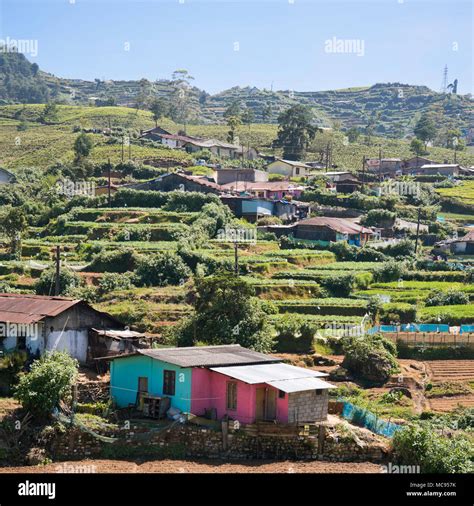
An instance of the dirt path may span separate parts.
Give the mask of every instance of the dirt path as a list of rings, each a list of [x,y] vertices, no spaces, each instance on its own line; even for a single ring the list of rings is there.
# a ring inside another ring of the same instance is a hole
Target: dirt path
[[[214,473],[346,473],[381,473],[381,465],[366,462],[358,463],[326,462],[319,461],[303,462],[283,461],[279,462],[271,461],[237,461],[230,463],[217,460],[158,460],[142,462],[138,461],[110,460],[83,460],[75,461],[59,462],[42,466],[4,467],[0,469],[0,473]]]

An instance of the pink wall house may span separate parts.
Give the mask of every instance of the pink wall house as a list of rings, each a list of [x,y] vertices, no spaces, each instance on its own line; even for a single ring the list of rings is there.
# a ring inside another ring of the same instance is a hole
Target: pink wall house
[[[279,422],[284,423],[288,423],[288,394],[263,383],[253,384],[249,384],[214,371],[203,368],[194,368],[192,372],[192,390],[191,409],[192,413],[200,416],[204,415],[205,409],[216,408],[217,419],[222,419],[226,415],[233,419],[238,420],[242,423],[254,423],[257,418],[257,389],[261,389],[265,388],[274,393],[270,393],[276,400],[276,414],[275,419]],[[236,409],[227,409],[227,385],[230,381],[237,384],[237,398]]]

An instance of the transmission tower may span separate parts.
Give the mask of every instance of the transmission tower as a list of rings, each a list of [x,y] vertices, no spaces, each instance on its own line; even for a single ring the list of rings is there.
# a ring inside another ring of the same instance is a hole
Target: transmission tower
[[[448,80],[448,68],[446,64],[443,71],[443,78],[440,92],[444,94],[447,92]]]

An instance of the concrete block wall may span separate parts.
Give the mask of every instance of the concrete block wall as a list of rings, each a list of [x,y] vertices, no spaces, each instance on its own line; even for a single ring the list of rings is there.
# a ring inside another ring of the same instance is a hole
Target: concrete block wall
[[[288,399],[288,423],[299,422],[306,422],[323,421],[327,419],[328,407],[328,390],[322,390],[320,395],[318,395],[316,390],[290,393]]]

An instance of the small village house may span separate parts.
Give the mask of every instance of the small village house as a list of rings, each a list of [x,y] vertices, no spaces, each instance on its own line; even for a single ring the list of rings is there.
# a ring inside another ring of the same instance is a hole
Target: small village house
[[[215,170],[213,178],[218,185],[225,185],[230,183],[259,182],[264,182],[268,181],[268,173],[264,171],[252,168],[221,168]]]
[[[275,233],[278,236],[287,235],[299,240],[315,242],[323,245],[327,245],[332,242],[346,241],[349,245],[361,246],[365,245],[374,235],[374,231],[347,219],[332,217],[315,217],[299,221],[289,226],[271,225],[267,227],[267,231]]]
[[[253,159],[258,158],[258,153],[254,148],[231,144],[215,139],[204,139],[197,137],[187,135],[173,134],[159,127],[142,132],[141,138],[148,139],[162,144],[172,149],[182,149],[189,153],[196,153],[202,150],[208,150],[214,155],[221,158],[238,159],[238,158]]]
[[[459,254],[474,255],[474,228],[471,228],[466,235],[460,238],[454,239],[450,239],[438,242],[435,246],[439,248],[443,251],[449,251],[454,254]]]
[[[171,348],[140,350],[133,354],[119,356],[111,358],[111,396],[118,407],[141,406],[143,397],[151,396],[160,401],[165,398],[170,400],[165,404],[186,413],[220,420],[226,417],[247,424],[262,420],[284,423],[313,422],[327,420],[328,390],[334,387],[320,378],[327,375],[316,371],[284,364],[277,358],[250,350],[237,345],[214,346]]]
[[[404,174],[410,174],[412,170],[416,170],[425,165],[435,164],[436,162],[428,158],[419,156],[416,156],[409,159],[404,160],[402,165]]]
[[[368,171],[377,175],[388,177],[394,177],[398,176],[402,174],[402,167],[403,161],[399,158],[372,158],[366,160],[366,167]]]
[[[304,177],[309,175],[313,169],[313,168],[302,162],[282,159],[278,159],[268,165],[267,168],[268,173],[278,174],[283,175],[287,177]]]
[[[334,189],[338,193],[349,194],[360,189],[361,183],[355,175],[348,171],[332,171],[320,174],[327,180],[328,187]]]
[[[40,356],[46,351],[65,351],[82,363],[86,363],[89,358],[89,332],[90,328],[101,329],[123,329],[123,325],[113,317],[105,313],[97,311],[84,301],[62,297],[12,294],[0,293],[0,350],[4,352],[16,350],[24,350],[33,356]]]
[[[253,182],[239,181],[226,184],[222,186],[224,190],[235,192],[243,193],[257,197],[279,200],[287,198],[296,198],[300,197],[306,187],[286,181],[271,181]]]
[[[256,222],[260,218],[267,216],[275,216],[279,218],[284,222],[290,222],[307,216],[309,209],[309,204],[294,201],[276,200],[259,197],[236,195],[226,195],[220,197],[221,201],[228,206],[237,218],[244,218],[250,222]]]
[[[461,171],[462,171],[462,167],[458,164],[439,164],[431,163],[429,164],[425,164],[417,168],[414,168],[407,172],[407,174],[414,175],[427,175],[434,176],[438,175],[451,177],[458,176]]]

